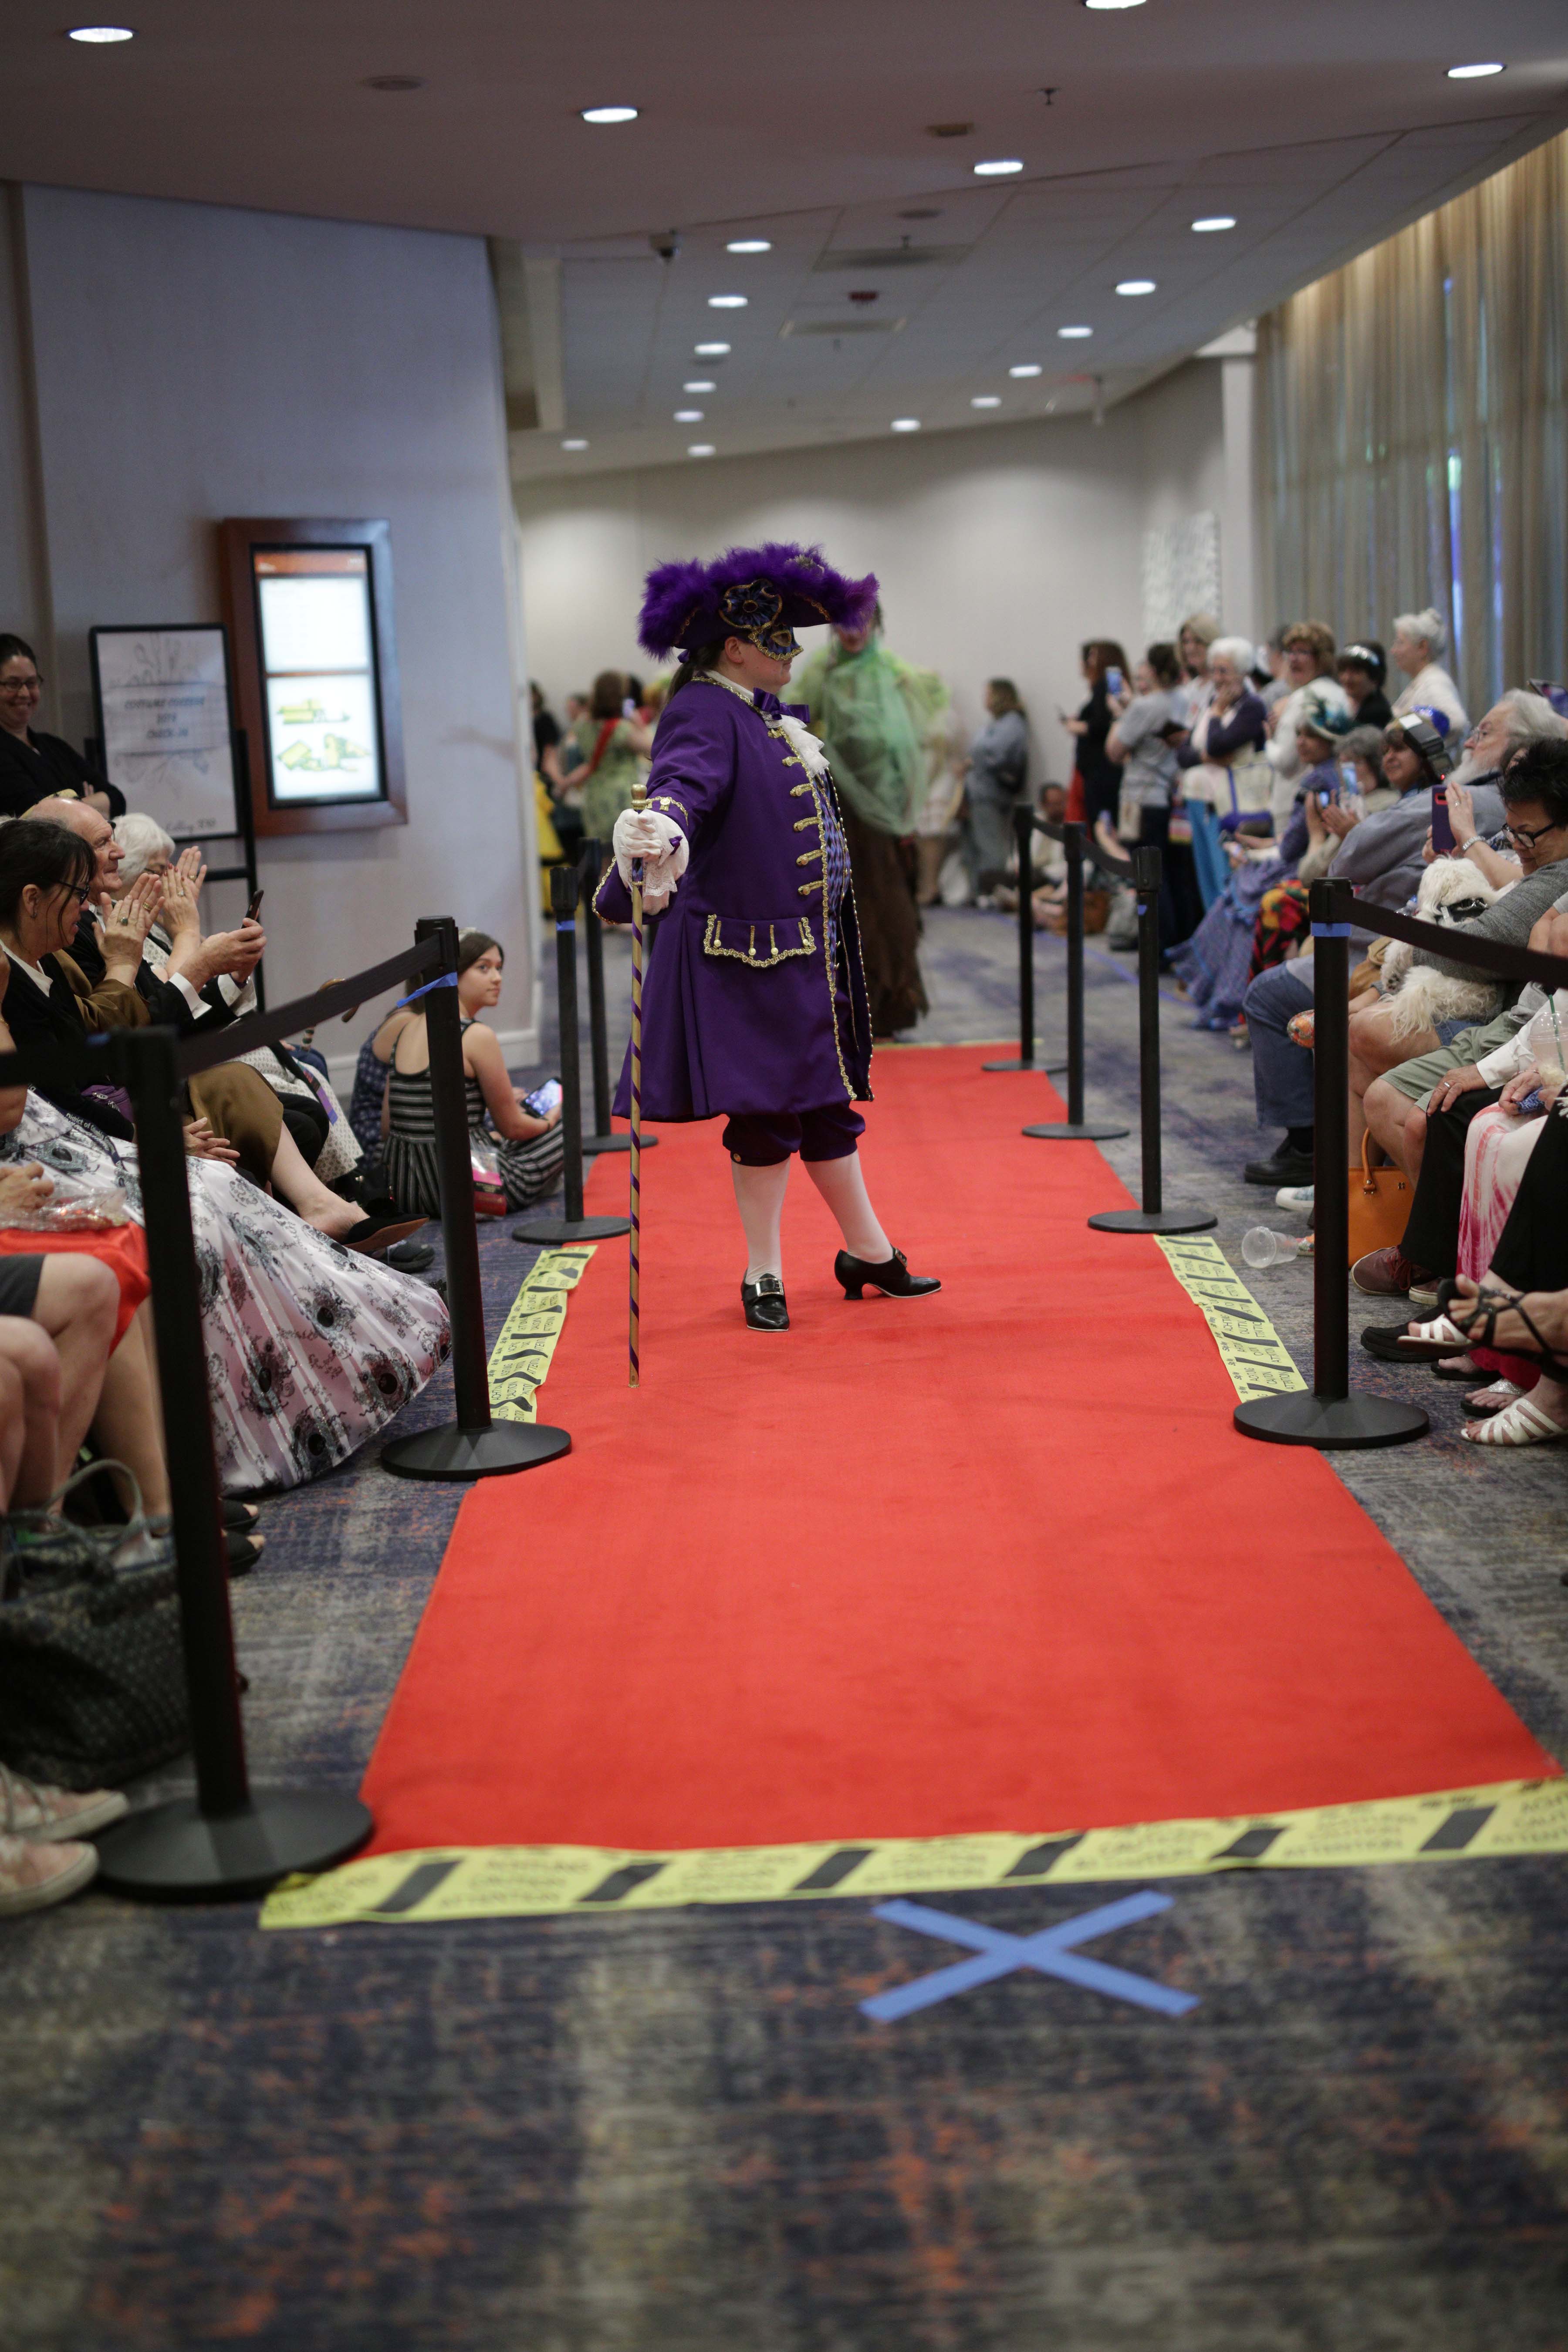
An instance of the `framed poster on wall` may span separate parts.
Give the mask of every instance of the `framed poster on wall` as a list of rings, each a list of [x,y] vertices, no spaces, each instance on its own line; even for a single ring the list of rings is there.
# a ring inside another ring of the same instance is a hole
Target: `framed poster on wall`
[[[388,524],[384,521],[241,519],[221,524],[225,599],[235,655],[236,697],[247,750],[248,783],[255,830],[259,836],[401,824],[406,822]]]
[[[124,793],[129,807],[152,816],[180,842],[245,835],[237,803],[227,644],[221,624],[150,626],[94,626],[89,634],[98,740],[106,776]]]

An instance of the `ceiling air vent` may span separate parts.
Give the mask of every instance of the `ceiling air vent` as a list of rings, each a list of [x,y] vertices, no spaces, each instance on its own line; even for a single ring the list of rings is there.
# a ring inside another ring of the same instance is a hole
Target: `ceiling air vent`
[[[787,320],[780,331],[781,337],[831,337],[896,333],[905,327],[906,319],[873,319],[862,317],[805,320]]]
[[[887,247],[836,248],[824,253],[813,265],[815,274],[851,271],[871,275],[889,269],[924,267],[952,267],[967,258],[973,247],[967,245],[914,245],[907,243]]]

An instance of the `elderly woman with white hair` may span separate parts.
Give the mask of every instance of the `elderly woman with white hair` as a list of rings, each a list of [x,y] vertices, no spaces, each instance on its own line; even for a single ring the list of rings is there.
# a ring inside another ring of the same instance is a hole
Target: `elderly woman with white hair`
[[[1447,647],[1447,627],[1436,608],[1428,607],[1419,613],[1396,615],[1393,623],[1392,658],[1409,681],[1392,705],[1395,719],[1405,716],[1422,707],[1439,709],[1447,719],[1449,738],[1465,736],[1470,726],[1457,684],[1441,663]]]
[[[1246,818],[1268,817],[1273,775],[1263,754],[1268,737],[1268,714],[1249,678],[1254,649],[1246,638],[1216,635],[1206,646],[1205,700],[1192,716],[1188,741],[1177,751],[1183,797],[1192,826],[1194,856],[1205,908],[1212,906],[1228,879],[1219,829],[1233,829]]]

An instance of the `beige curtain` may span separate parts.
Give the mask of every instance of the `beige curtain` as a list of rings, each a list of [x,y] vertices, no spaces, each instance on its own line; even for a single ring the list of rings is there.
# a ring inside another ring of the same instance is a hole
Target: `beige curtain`
[[[1448,622],[1451,667],[1473,714],[1528,677],[1568,680],[1568,135],[1563,135],[1293,298],[1259,321],[1258,410],[1264,572],[1278,619],[1323,618],[1342,640],[1363,633],[1388,643],[1393,614],[1434,604]]]

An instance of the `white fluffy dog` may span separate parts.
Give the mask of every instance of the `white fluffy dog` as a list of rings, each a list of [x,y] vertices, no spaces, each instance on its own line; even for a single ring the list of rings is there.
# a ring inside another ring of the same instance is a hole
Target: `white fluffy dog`
[[[1407,941],[1391,940],[1382,963],[1382,989],[1391,1014],[1391,1027],[1394,1036],[1406,1035],[1457,1017],[1483,1022],[1493,1014],[1501,996],[1499,985],[1480,976],[1458,978],[1425,965],[1412,965],[1415,950]],[[1454,924],[1476,916],[1515,885],[1492,886],[1467,858],[1441,857],[1429,865],[1420,885],[1415,913],[1419,919],[1437,924]]]

